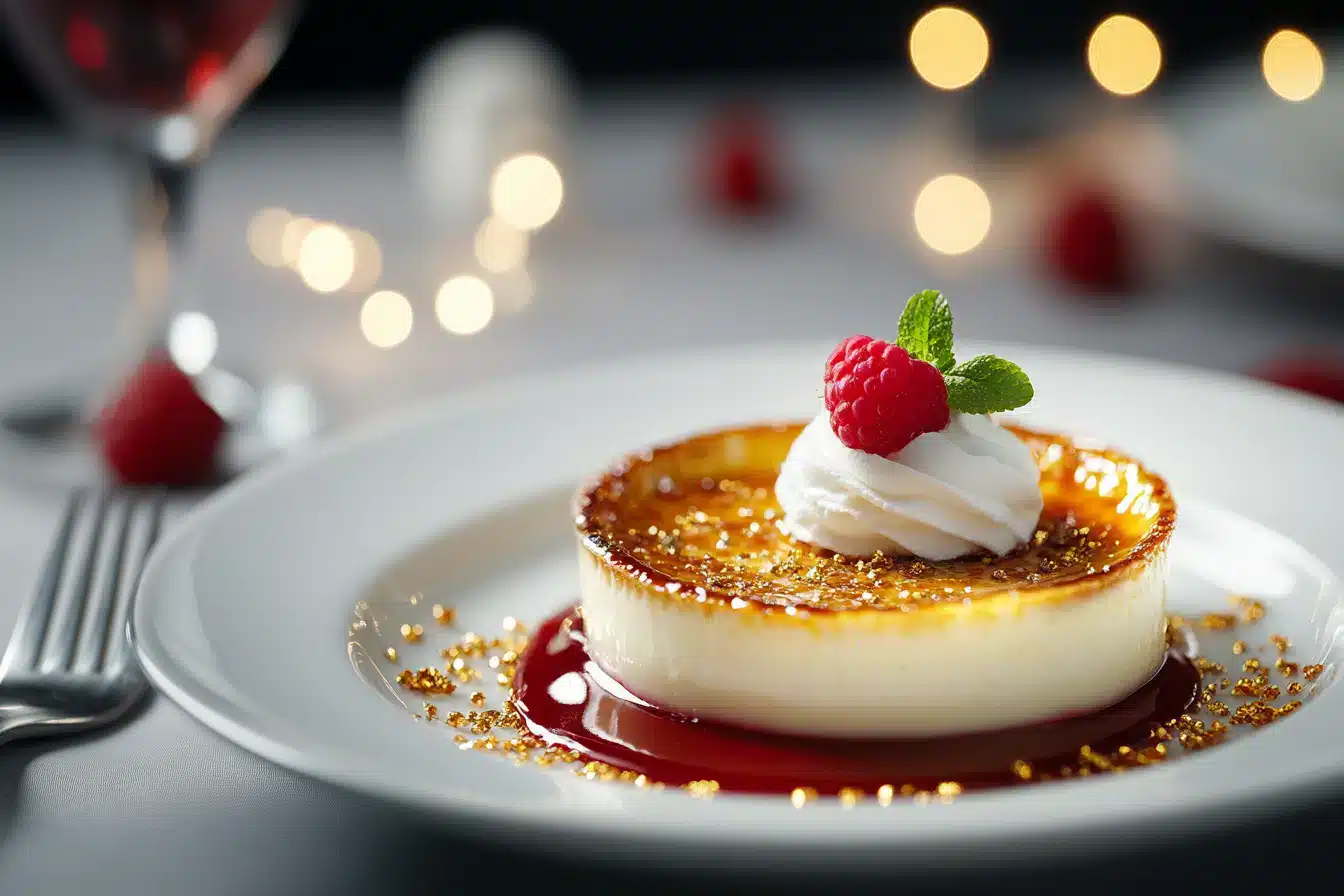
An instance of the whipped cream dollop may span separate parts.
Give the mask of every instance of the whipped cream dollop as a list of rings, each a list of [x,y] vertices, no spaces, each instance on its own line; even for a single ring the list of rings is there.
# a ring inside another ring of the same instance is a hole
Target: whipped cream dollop
[[[869,555],[878,550],[890,556],[912,555],[935,562],[986,550],[1000,556],[1029,540],[1043,509],[1037,462],[1027,445],[987,416],[954,412],[945,430],[920,435],[897,453],[883,458],[844,446],[832,430],[824,411],[807,425],[792,446],[778,477],[774,491],[785,515],[782,525],[790,536],[813,545],[847,555]]]

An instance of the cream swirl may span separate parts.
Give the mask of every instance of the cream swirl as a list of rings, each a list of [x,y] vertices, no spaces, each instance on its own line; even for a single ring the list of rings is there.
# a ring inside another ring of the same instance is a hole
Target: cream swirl
[[[922,434],[897,453],[885,458],[845,447],[832,431],[826,412],[807,425],[792,446],[776,481],[775,494],[784,512],[783,527],[793,538],[846,555],[867,555],[879,550],[891,556],[912,555],[933,561],[950,559],[983,550],[1002,556],[1031,538],[1043,508],[1038,466],[1028,446],[987,416],[954,413],[944,431]]]

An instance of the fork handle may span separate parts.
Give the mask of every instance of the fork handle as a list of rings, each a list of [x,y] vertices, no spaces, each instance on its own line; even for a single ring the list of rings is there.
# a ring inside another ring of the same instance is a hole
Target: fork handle
[[[51,714],[33,707],[9,705],[11,706],[0,706],[0,745],[25,737],[35,736],[45,728],[58,728]]]

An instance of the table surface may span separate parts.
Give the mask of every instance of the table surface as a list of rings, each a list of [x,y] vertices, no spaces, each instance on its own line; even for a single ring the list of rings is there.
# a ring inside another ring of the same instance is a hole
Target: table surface
[[[911,112],[901,97],[859,99],[793,96],[778,105],[780,130],[800,199],[793,213],[762,227],[707,222],[686,196],[689,141],[704,107],[694,98],[613,98],[587,105],[571,136],[566,215],[538,239],[530,269],[537,291],[532,305],[470,337],[451,337],[435,324],[431,304],[439,281],[470,269],[463,235],[428,225],[407,170],[398,110],[388,107],[247,117],[223,140],[201,183],[192,294],[218,324],[221,361],[243,370],[304,379],[320,390],[330,427],[344,429],[389,407],[519,372],[670,347],[892,330],[905,295],[930,284],[950,292],[961,335],[1116,351],[1224,369],[1243,369],[1284,349],[1307,344],[1344,348],[1340,315],[1320,298],[1321,273],[1289,270],[1224,249],[1195,244],[1136,295],[1113,301],[1071,299],[1040,279],[1023,247],[1028,215],[1005,201],[986,246],[953,264],[921,250],[904,227],[908,182],[937,159],[938,141],[913,149],[899,140]],[[528,858],[525,844],[490,844],[304,779],[254,757],[196,724],[165,699],[152,698],[133,719],[105,733],[58,742],[22,743],[0,749],[0,893],[68,892],[94,885],[103,893],[364,892],[453,880],[453,856],[469,855],[500,872]],[[0,137],[0,258],[6,326],[0,329],[0,382],[24,385],[58,377],[102,352],[121,297],[130,293],[122,182],[103,158],[54,135]],[[251,215],[267,205],[362,228],[379,238],[385,259],[380,286],[404,291],[417,309],[416,329],[402,346],[380,352],[359,337],[359,295],[318,296],[289,272],[262,267],[249,254],[244,234]],[[0,491],[0,632],[12,624],[58,521],[58,496],[13,480]],[[1338,821],[1328,806],[1275,831],[1302,861],[1327,853],[1326,839],[1309,832]],[[1182,861],[1189,846],[1175,843],[1166,854],[1108,860],[1107,880],[1145,882],[1136,869]],[[597,871],[551,863],[549,880],[595,882]],[[1023,175],[962,153],[993,184]],[[886,203],[895,224],[875,225],[871,207]]]

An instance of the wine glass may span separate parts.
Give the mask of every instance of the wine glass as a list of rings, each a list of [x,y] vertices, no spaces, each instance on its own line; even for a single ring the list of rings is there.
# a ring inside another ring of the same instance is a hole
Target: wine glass
[[[20,55],[56,105],[72,123],[122,158],[133,179],[135,242],[134,297],[125,310],[112,362],[92,394],[80,396],[42,395],[15,407],[0,408],[0,427],[50,447],[82,437],[89,416],[147,352],[163,345],[168,324],[184,299],[173,281],[190,238],[189,202],[193,176],[236,109],[268,73],[281,52],[297,4],[291,0],[0,0],[0,7]]]

